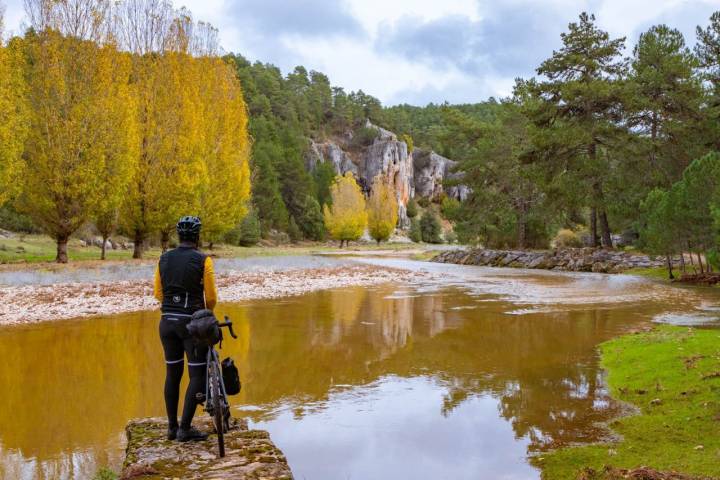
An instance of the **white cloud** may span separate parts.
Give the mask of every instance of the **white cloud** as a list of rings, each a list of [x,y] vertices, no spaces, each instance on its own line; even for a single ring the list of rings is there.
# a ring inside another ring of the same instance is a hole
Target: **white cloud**
[[[608,30],[613,37],[627,36],[631,48],[639,33],[655,23],[663,22],[680,29],[692,46],[695,24],[706,25],[712,11],[720,8],[719,0],[343,0],[186,0],[176,5],[188,7],[197,18],[211,22],[220,29],[220,39],[225,50],[240,53],[252,60],[274,63],[286,71],[299,64],[326,73],[333,83],[349,90],[362,89],[387,103],[410,102],[414,103],[478,101],[489,96],[503,96],[510,93],[515,76],[531,76],[538,64],[560,45],[560,35],[582,10],[595,13],[600,27]],[[23,16],[22,0],[4,0],[7,5],[6,24],[8,30],[18,34]]]

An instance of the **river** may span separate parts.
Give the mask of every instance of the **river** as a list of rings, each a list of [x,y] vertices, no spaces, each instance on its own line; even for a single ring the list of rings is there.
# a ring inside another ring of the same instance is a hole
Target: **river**
[[[231,316],[240,339],[224,341],[221,354],[232,356],[239,368],[244,390],[232,399],[234,416],[247,416],[253,428],[266,429],[286,455],[296,479],[410,479],[453,478],[536,479],[540,473],[529,461],[530,456],[556,446],[599,440],[609,433],[600,424],[621,412],[621,406],[609,399],[598,364],[597,344],[656,320],[688,324],[716,322],[720,300],[719,289],[674,287],[627,275],[576,274],[435,264],[398,259],[366,258],[357,261],[428,271],[428,276],[412,283],[333,289],[290,298],[219,305],[217,312]],[[163,415],[162,387],[165,369],[157,332],[157,311],[0,328],[0,393],[0,479],[86,479],[103,465],[118,469],[123,459],[124,426],[130,418]]]

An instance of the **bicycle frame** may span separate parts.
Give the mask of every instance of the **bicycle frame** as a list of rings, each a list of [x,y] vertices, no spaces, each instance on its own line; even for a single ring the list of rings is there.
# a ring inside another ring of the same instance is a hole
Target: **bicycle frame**
[[[223,378],[221,373],[222,371],[218,353],[214,347],[209,347],[206,359],[206,366],[207,370],[206,374],[205,397],[205,410],[211,413],[212,408],[213,408],[209,401],[210,397],[209,393],[210,385],[211,364],[217,364],[218,372],[220,372],[219,379],[223,403],[224,407],[229,407],[229,404]]]

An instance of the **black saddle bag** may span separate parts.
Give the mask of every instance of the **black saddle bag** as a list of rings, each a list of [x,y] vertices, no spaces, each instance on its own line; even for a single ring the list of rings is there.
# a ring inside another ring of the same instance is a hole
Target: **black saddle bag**
[[[241,384],[238,370],[233,361],[230,357],[226,357],[221,363],[223,382],[227,395],[235,395],[239,393],[241,389]]]
[[[188,331],[197,344],[211,346],[220,342],[222,337],[217,320],[212,311],[207,309],[197,311],[193,314],[191,319],[187,326]]]

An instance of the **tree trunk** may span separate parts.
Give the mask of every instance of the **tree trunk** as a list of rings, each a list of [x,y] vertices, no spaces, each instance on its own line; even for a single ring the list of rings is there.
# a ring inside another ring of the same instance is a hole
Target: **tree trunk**
[[[684,252],[681,252],[680,257],[680,265],[681,271],[684,275],[686,272],[686,267],[684,255]]]
[[[161,230],[161,244],[162,252],[164,253],[168,250],[169,246],[169,239],[170,235],[168,231],[163,230],[162,232]]]
[[[520,211],[518,217],[518,238],[517,240],[519,249],[524,250],[527,246],[527,218],[526,213],[527,209],[524,202],[523,202],[520,208]]]
[[[591,243],[592,247],[597,248],[599,245],[599,239],[597,229],[597,210],[593,207],[590,214],[590,225]]]
[[[666,255],[667,267],[668,271],[669,279],[672,280],[675,278],[673,274],[672,264],[672,260],[670,255],[668,254]]]
[[[208,246],[208,250],[213,250],[214,242],[210,241],[212,242],[209,242]]]
[[[599,215],[602,235],[602,241],[605,248],[613,249],[613,245],[612,240],[611,233],[607,216],[605,209],[601,210]]]
[[[133,258],[136,259],[142,259],[143,250],[144,236],[142,232],[138,230],[135,231],[134,243]]]
[[[101,255],[101,260],[106,260],[106,246],[107,240],[109,235],[108,235],[104,233],[102,235]]]
[[[692,252],[690,249],[689,253],[689,257],[691,266],[692,266],[693,274],[697,274],[697,270],[696,270]]]
[[[700,253],[698,252],[696,253],[701,274],[705,273],[704,271],[703,264]]]
[[[67,244],[68,240],[68,236],[63,235],[56,238],[57,246],[56,263],[68,263]]]

